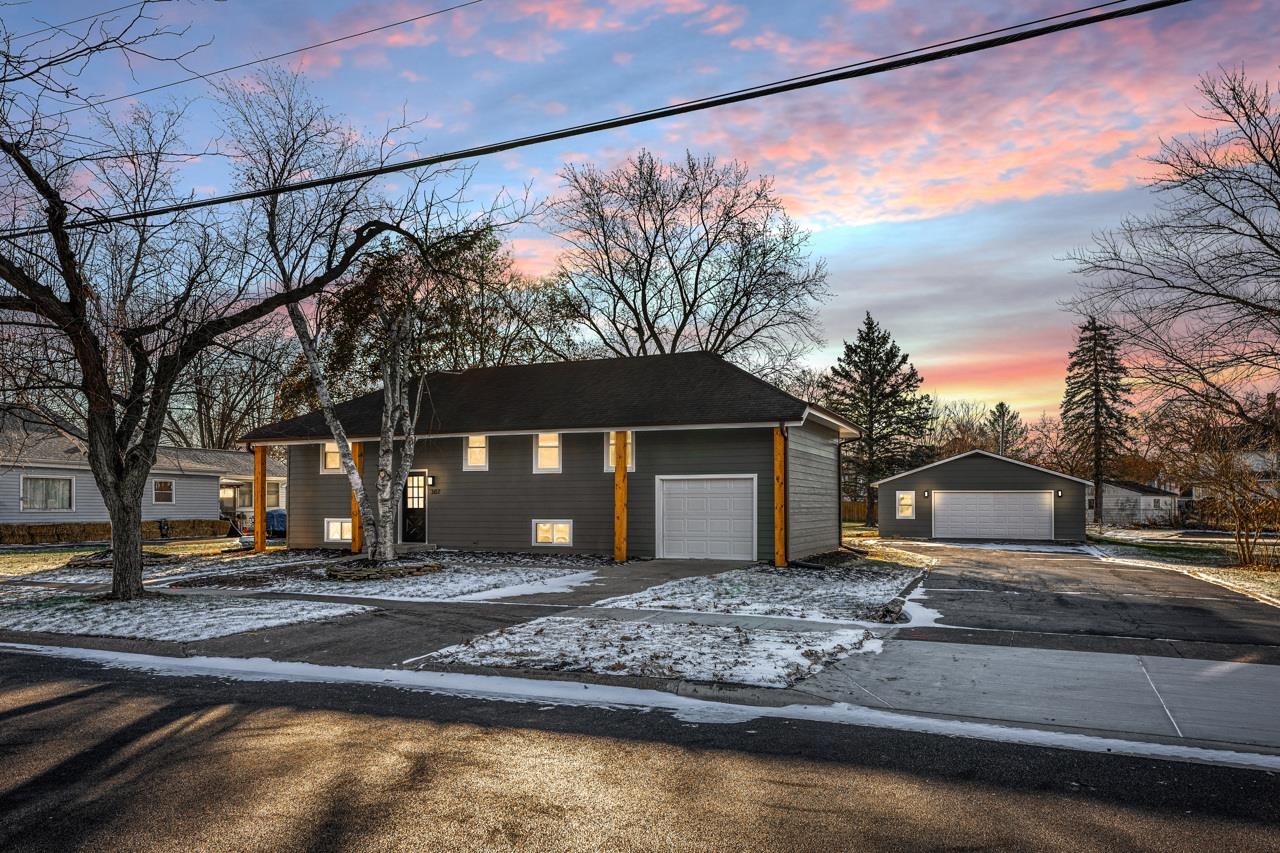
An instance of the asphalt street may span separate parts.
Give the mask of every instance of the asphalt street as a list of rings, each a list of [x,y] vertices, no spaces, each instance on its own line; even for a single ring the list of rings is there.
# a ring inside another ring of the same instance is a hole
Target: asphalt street
[[[901,850],[956,849],[1134,850],[1280,849],[1275,819],[1280,777],[1261,772],[797,721],[760,719],[740,724],[691,724],[661,713],[473,700],[377,687],[161,677],[74,661],[0,653],[0,850]]]

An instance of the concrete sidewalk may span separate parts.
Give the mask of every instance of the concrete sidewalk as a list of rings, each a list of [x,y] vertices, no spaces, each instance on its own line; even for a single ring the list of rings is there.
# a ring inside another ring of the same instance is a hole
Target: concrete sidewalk
[[[1280,666],[1148,656],[887,639],[880,655],[852,655],[796,685],[796,689],[823,699],[881,708],[1061,728],[1256,746],[1280,749]]]

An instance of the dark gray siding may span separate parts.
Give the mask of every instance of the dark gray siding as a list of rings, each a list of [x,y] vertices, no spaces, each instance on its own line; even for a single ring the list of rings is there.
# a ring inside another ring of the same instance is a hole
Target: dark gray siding
[[[613,474],[604,470],[606,433],[562,433],[562,473],[532,474],[533,435],[490,436],[488,471],[462,471],[463,438],[425,439],[420,445],[414,467],[427,469],[436,479],[428,497],[428,539],[439,547],[511,550],[569,550],[586,553],[611,553],[613,532]],[[704,474],[754,474],[757,478],[757,547],[760,560],[772,555],[772,438],[770,429],[637,431],[636,435],[636,470],[629,475],[629,554],[636,557],[654,556],[655,477],[659,475]],[[320,445],[293,445],[289,451],[289,542],[292,547],[323,547],[323,518],[349,518],[350,489],[345,475],[320,474]],[[572,519],[574,542],[571,550],[532,545],[532,523],[534,519]],[[376,472],[376,444],[366,444],[366,478]]]
[[[0,523],[21,524],[66,523],[100,523],[110,521],[106,508],[91,471],[87,468],[36,466],[0,468]],[[178,520],[218,519],[220,515],[218,496],[219,479],[217,475],[172,474],[157,472],[149,478],[143,497],[142,512],[144,520],[172,519]],[[69,477],[74,478],[74,511],[30,512],[20,510],[21,480],[23,475]],[[152,483],[154,479],[174,480],[174,504],[153,504],[152,499]]]
[[[980,455],[966,457],[942,464],[884,483],[879,488],[877,515],[881,535],[929,539],[932,533],[931,500],[923,497],[924,490],[1013,491],[1054,490],[1054,530],[1056,539],[1068,541],[1083,541],[1085,537],[1085,485],[1062,476],[1037,470],[1011,462]],[[902,520],[894,517],[897,491],[914,491],[916,505],[915,520]],[[1063,497],[1056,497],[1056,490],[1063,491]]]
[[[773,552],[772,431],[766,428],[636,432],[636,471],[630,474],[628,497],[628,531],[629,551],[632,556],[651,556],[655,554],[656,475],[732,474],[756,475],[757,513],[757,559],[770,560]],[[612,519],[610,503],[610,531]]]
[[[812,422],[802,426],[789,428],[787,442],[787,472],[788,558],[801,559],[810,555],[836,550],[840,543],[839,502],[837,451],[838,434]]]

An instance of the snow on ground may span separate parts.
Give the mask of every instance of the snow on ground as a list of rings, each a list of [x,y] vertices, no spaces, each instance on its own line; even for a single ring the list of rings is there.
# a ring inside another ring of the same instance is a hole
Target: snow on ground
[[[143,577],[146,582],[170,581],[193,576],[211,576],[316,562],[334,558],[334,551],[281,550],[262,554],[239,552],[215,556],[191,558],[171,563],[165,563],[144,567]],[[24,580],[45,582],[94,584],[111,582],[111,571],[109,567],[85,567],[81,568],[57,568],[27,575]]]
[[[270,660],[265,658],[177,657],[56,646],[0,643],[0,651],[86,661],[94,664],[169,677],[211,677],[253,682],[352,684],[421,691],[439,695],[554,706],[661,711],[693,724],[739,724],[758,719],[789,719],[886,729],[1054,748],[1280,772],[1280,756],[1274,754],[1136,740],[907,713],[840,703],[824,705],[791,704],[779,707],[736,704],[644,688],[466,673],[380,669]]]
[[[1270,604],[1280,607],[1280,571],[1237,568],[1199,567],[1187,568],[1181,566],[1180,570],[1194,577],[1224,586]]]
[[[239,599],[235,598],[155,596],[128,602],[109,601],[93,596],[62,594],[47,588],[25,596],[9,593],[16,587],[0,586],[0,629],[7,630],[189,642],[296,623],[324,620],[370,610],[358,605],[303,601]]]
[[[711,576],[690,577],[662,584],[636,593],[595,602],[592,606],[635,609],[656,609],[761,616],[776,616],[822,621],[853,621],[867,619],[896,596],[920,573],[919,569],[873,561],[859,563],[854,567],[831,567],[822,569],[755,567],[734,570]]]
[[[546,617],[487,634],[416,659],[423,662],[532,669],[721,682],[768,687],[786,687],[857,650],[878,650],[879,642],[863,629],[810,632],[682,624],[655,624],[598,619]]]
[[[322,569],[271,576],[255,575],[252,585],[244,585],[256,592],[273,592],[411,601],[444,601],[493,599],[549,592],[564,591],[593,580],[596,572],[538,566],[483,567],[447,566],[441,570],[422,575],[374,580],[340,581],[325,578]],[[236,588],[236,578],[229,575],[219,587]]]

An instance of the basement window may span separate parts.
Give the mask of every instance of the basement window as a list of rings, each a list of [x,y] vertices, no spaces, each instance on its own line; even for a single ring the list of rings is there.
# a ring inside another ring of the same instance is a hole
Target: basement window
[[[898,491],[896,494],[896,519],[915,519],[915,495],[914,491]]]
[[[561,437],[559,433],[540,433],[534,436],[534,456],[533,473],[560,473],[562,469],[561,461]]]
[[[463,470],[474,471],[488,471],[488,457],[487,436],[481,435],[470,435],[465,437],[464,451]]]
[[[350,518],[325,518],[324,523],[324,542],[350,542],[352,538],[352,522]]]
[[[572,546],[572,536],[573,524],[572,520],[557,520],[535,519],[533,523],[533,545]]]
[[[175,485],[173,480],[153,480],[153,504],[175,504]]]

